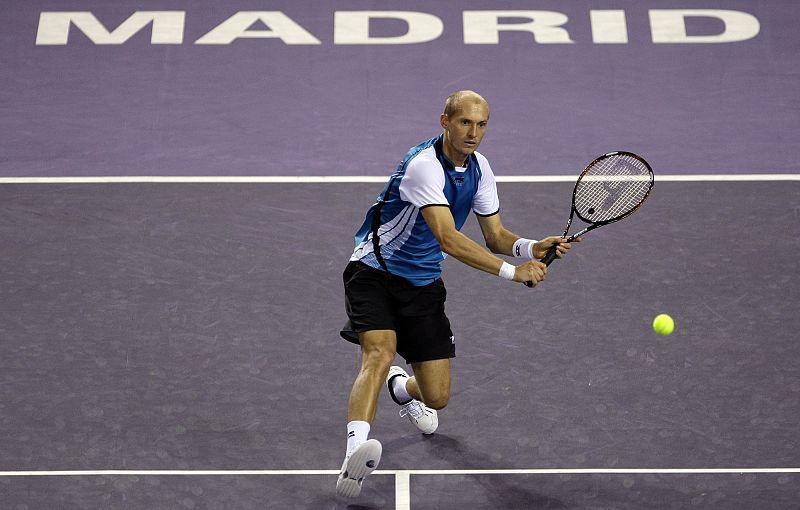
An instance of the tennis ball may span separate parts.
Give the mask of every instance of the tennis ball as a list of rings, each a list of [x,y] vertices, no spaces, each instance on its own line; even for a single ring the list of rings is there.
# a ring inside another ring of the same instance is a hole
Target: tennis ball
[[[673,332],[674,328],[674,321],[669,315],[665,314],[658,314],[653,321],[653,328],[656,333],[660,335],[665,336],[669,335]]]

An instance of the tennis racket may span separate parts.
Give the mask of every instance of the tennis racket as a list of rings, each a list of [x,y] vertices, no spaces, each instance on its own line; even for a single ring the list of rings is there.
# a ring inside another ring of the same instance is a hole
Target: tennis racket
[[[633,153],[624,151],[615,151],[602,155],[590,163],[579,176],[573,192],[571,211],[563,234],[566,238],[575,215],[589,225],[567,238],[567,242],[571,242],[576,238],[594,229],[620,220],[629,216],[639,209],[648,197],[654,184],[654,174],[651,167],[645,159]],[[541,261],[548,265],[556,258],[556,248],[552,247]]]

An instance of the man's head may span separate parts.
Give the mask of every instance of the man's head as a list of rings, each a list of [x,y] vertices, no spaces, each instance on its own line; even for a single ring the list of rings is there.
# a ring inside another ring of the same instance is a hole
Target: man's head
[[[444,111],[440,118],[440,122],[444,130],[444,152],[455,164],[462,165],[465,161],[478,147],[485,133],[489,118],[489,107],[485,99],[475,92],[468,90],[462,90],[453,93],[447,99]]]

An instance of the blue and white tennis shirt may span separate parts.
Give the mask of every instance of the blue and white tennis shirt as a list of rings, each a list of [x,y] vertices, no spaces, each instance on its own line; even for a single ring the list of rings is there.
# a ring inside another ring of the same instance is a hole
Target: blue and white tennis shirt
[[[426,206],[438,205],[449,206],[455,220],[455,225],[460,231],[471,211],[482,216],[489,216],[499,212],[499,202],[494,175],[487,159],[476,151],[467,160],[466,167],[456,167],[442,151],[443,134],[410,149],[390,178],[382,193],[368,211],[364,222],[355,236],[355,249],[350,259],[407,279],[415,286],[429,285],[441,276],[441,263],[446,256],[420,212]]]

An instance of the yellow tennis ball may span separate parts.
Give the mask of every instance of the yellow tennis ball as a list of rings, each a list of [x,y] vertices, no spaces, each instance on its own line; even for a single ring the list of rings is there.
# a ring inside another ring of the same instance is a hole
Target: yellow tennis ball
[[[656,333],[660,335],[665,336],[669,335],[673,332],[674,328],[674,321],[669,315],[665,314],[658,314],[653,321],[653,328]]]

